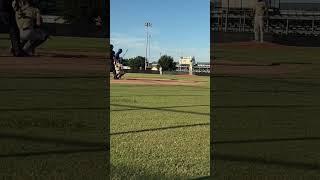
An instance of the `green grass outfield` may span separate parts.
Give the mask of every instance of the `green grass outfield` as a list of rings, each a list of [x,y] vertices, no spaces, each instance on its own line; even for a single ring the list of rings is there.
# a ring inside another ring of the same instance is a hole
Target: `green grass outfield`
[[[176,178],[181,179],[196,177],[208,176],[210,164],[209,149],[209,87],[209,77],[194,77],[194,79],[200,80],[206,82],[201,86],[191,86],[135,85],[111,84],[111,139],[112,177],[127,179],[128,177],[139,179],[143,178],[148,179],[159,177],[162,179],[172,179]],[[126,78],[135,78],[139,77],[148,78],[181,79],[177,76],[167,76],[140,74],[126,74]]]
[[[320,164],[320,133],[319,129],[320,95],[320,48],[290,47],[281,46],[277,47],[258,47],[216,44],[215,51],[216,61],[229,60],[240,62],[260,62],[267,63],[280,62],[281,66],[285,66],[289,64],[296,64],[297,71],[276,75],[257,75],[253,74],[241,75],[215,74],[212,80],[213,106],[214,129],[216,129],[214,137],[215,145],[215,153],[214,153],[216,173],[215,179],[318,179]]]
[[[0,179],[11,179],[98,179],[104,179],[107,175],[107,163],[108,159],[106,151],[107,123],[107,105],[105,81],[107,76],[105,72],[80,71],[71,67],[67,58],[65,63],[61,64],[61,69],[51,70],[48,74],[42,67],[50,69],[51,63],[55,66],[59,57],[55,57],[45,63],[41,57],[31,58],[14,58],[2,56],[0,61],[5,72],[1,72],[0,83]],[[83,38],[54,37],[40,49],[44,51],[57,51],[63,53],[68,51],[77,52],[106,51],[103,39]],[[28,72],[20,70],[21,66],[28,64],[32,67],[32,61],[37,65]],[[7,39],[1,39],[0,44],[0,49],[6,51],[9,43]],[[3,67],[11,63],[9,71]],[[77,61],[77,59],[70,59],[70,61]],[[105,65],[101,63],[103,67],[99,69],[104,69]],[[93,60],[99,61],[94,56]]]
[[[67,78],[41,77],[18,77],[0,77],[0,135],[1,139],[0,148],[0,177],[6,179],[99,179],[106,176],[107,158],[105,144],[105,138],[107,135],[105,131],[107,115],[106,108],[104,82],[104,78],[85,78],[71,77]]]

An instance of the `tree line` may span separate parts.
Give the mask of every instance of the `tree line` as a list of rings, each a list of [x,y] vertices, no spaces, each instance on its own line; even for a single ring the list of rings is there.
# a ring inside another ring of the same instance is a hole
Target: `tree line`
[[[161,56],[157,63],[158,64],[157,67],[158,68],[162,67],[162,70],[165,71],[172,71],[176,70],[176,64],[178,63],[174,62],[174,61],[172,57],[167,55],[162,55],[164,56]],[[133,69],[135,70],[144,69],[145,65],[145,57],[139,56],[136,57],[127,59],[123,59],[122,62],[122,63],[124,66],[128,66]]]

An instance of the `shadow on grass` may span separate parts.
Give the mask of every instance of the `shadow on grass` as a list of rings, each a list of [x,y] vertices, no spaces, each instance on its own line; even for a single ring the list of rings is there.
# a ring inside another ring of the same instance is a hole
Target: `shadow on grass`
[[[210,105],[197,105],[183,106],[179,106],[159,107],[157,108],[153,107],[133,106],[129,105],[113,104],[110,105],[113,106],[127,107],[129,109],[124,109],[112,110],[111,112],[131,111],[134,110],[154,110],[172,112],[183,113],[201,115],[205,115],[209,117],[210,113],[205,113],[195,112],[185,111],[170,109],[168,108],[173,108],[192,107],[207,107]],[[37,111],[76,111],[83,110],[100,111],[107,110],[107,108],[105,107],[55,107],[49,108],[44,107],[40,108],[1,108],[0,111],[5,112],[11,111],[12,112],[18,112]]]
[[[239,90],[211,90],[211,92],[220,93],[307,93],[310,91],[306,91],[290,90],[249,90],[245,91]]]
[[[0,139],[14,139],[33,142],[51,144],[58,144],[69,145],[87,147],[104,147],[105,150],[107,147],[107,143],[105,142],[91,142],[79,140],[69,139],[60,138],[46,137],[33,136],[24,134],[11,133],[1,132],[0,135]],[[110,135],[121,135],[135,133],[150,132],[155,131],[168,130],[173,129],[184,128],[200,126],[208,126],[211,124],[209,123],[199,123],[201,124],[197,124],[183,125],[166,127],[150,129],[146,129],[130,131],[122,132],[111,133]]]
[[[9,111],[13,112],[17,112],[40,111],[79,111],[83,110],[100,111],[105,111],[108,109],[105,107],[71,107],[64,107],[48,108],[42,107],[44,108],[2,108],[1,107],[0,112],[9,112]]]
[[[202,177],[190,178],[190,180],[208,180],[214,178],[210,176],[204,176]]]
[[[44,92],[48,93],[49,92],[70,92],[74,93],[75,92],[83,91],[88,93],[89,90],[89,92],[96,91],[105,91],[105,89],[99,88],[63,88],[65,89],[59,88],[54,89],[52,88],[48,89],[44,88],[33,88],[27,89],[29,88],[24,89],[18,88],[20,89],[0,89],[0,92],[22,92],[26,93],[33,92]]]
[[[222,141],[214,141],[213,144],[238,144],[255,143],[266,143],[275,142],[279,142],[286,141],[284,142],[293,141],[319,141],[320,139],[320,137],[297,137],[295,138],[282,138],[264,139],[258,139],[240,140]]]
[[[0,158],[5,158],[22,157],[40,156],[57,155],[63,155],[80,153],[97,152],[103,152],[107,153],[107,148],[103,148],[99,147],[101,148],[82,148],[76,149],[58,150],[43,151],[35,152],[28,152],[16,153],[4,154],[0,154]]]
[[[320,106],[320,105],[280,105],[276,104],[278,105],[237,105],[239,106],[234,105],[216,106],[211,106],[211,108],[216,109],[261,109],[259,108],[267,109],[265,108],[271,109],[277,108],[275,109],[282,109],[299,108],[319,108]]]
[[[209,113],[205,113],[195,112],[185,111],[170,109],[168,108],[175,108],[192,107],[208,107],[211,105],[195,105],[181,106],[177,106],[159,107],[151,107],[137,106],[129,105],[115,104],[111,104],[109,105],[114,106],[125,107],[129,109],[125,109],[111,110],[111,112],[131,111],[134,110],[150,110],[165,111],[170,112],[183,113],[190,114],[201,115],[205,115],[209,116],[211,114]]]
[[[201,126],[208,126],[211,124],[209,123],[201,123],[197,124],[183,125],[176,126],[164,127],[160,128],[146,129],[130,131],[122,132],[111,133],[111,135],[118,135],[131,134],[136,133],[149,132],[156,131],[167,130],[174,129],[185,128]]]
[[[272,159],[268,159],[260,157],[254,157],[244,156],[229,154],[224,154],[217,152],[213,154],[213,159],[218,160],[225,161],[238,162],[251,163],[255,163],[263,165],[273,165],[286,167],[291,168],[310,170],[316,170],[320,169],[320,165],[318,163],[298,162],[291,161],[287,161]],[[213,145],[236,144],[240,144],[261,143],[266,143],[279,142],[300,141],[319,141],[320,137],[297,137],[295,138],[289,138],[267,139],[261,139],[241,140],[221,141],[217,141],[213,142]]]
[[[69,139],[60,138],[46,137],[42,137],[34,136],[23,134],[12,133],[4,132],[0,132],[0,139],[16,139],[24,141],[28,141],[32,142],[56,144],[67,145],[79,146],[90,147],[106,147],[108,143],[104,142],[90,142],[81,140]]]
[[[226,154],[215,153],[214,155],[214,159],[216,160],[229,161],[240,162],[251,163],[255,163],[265,165],[271,165],[282,166],[290,168],[304,169],[307,170],[316,170],[320,169],[320,165],[316,163],[297,162],[291,161],[285,161],[268,159],[256,157],[249,157],[236,155]]]
[[[176,110],[170,108],[174,108],[193,107],[207,107],[211,105],[196,105],[182,106],[178,106],[158,107],[148,107],[138,106],[128,105],[114,104],[110,104],[111,106],[126,107],[129,109],[123,109],[111,110],[111,112],[131,111],[136,110],[152,110],[163,111],[181,113],[191,114],[200,115],[205,115],[209,116],[210,114],[211,113],[192,112],[188,111]],[[273,108],[280,109],[300,108],[319,108],[320,106],[320,105],[280,105],[277,104],[273,105],[242,105],[234,106],[230,105],[220,106],[211,106],[211,108],[216,109],[259,109],[264,108],[262,109],[268,108],[275,109]]]
[[[136,95],[120,96],[110,96],[111,98],[115,98],[115,97],[119,98],[126,97],[132,97],[136,96],[137,97],[205,97],[208,95],[190,95],[192,94],[186,95],[172,95],[156,94],[148,95],[144,95],[140,94],[142,95]]]

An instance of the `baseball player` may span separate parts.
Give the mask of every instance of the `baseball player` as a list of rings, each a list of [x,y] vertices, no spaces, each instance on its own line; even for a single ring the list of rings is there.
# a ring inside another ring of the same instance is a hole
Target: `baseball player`
[[[32,4],[31,0],[20,0],[20,4],[14,3],[12,4],[16,11],[16,20],[20,31],[20,35],[22,42],[23,50],[27,53],[31,55],[35,51],[36,47],[37,47],[43,43],[48,39],[49,35],[44,31],[40,28],[42,22],[40,12],[40,10],[32,5]],[[17,4],[21,8],[16,8]]]
[[[115,56],[115,60],[116,62],[120,62],[120,54],[122,53],[122,49],[119,49]]]
[[[114,61],[115,59],[115,51],[113,50],[113,46],[111,43],[110,48],[111,55],[110,60],[111,60],[110,63],[110,71],[114,72],[113,73],[113,76],[115,80],[116,78],[116,73]]]
[[[115,79],[121,79],[121,78],[125,73],[124,74],[122,63],[121,65],[118,61],[115,65],[116,77]]]
[[[12,5],[12,0],[0,0],[0,21],[5,25],[9,27],[9,31],[11,42],[11,53],[15,56],[20,57],[27,56],[27,54],[22,50],[20,42],[20,36],[19,31],[15,17],[15,13],[14,10],[11,5]]]
[[[115,79],[122,79],[120,78],[124,75],[123,68],[121,62],[120,54],[122,53],[122,49],[119,49],[115,56],[114,60],[115,74]]]
[[[254,26],[255,40],[256,41],[258,42],[259,40],[262,44],[264,40],[264,17],[267,9],[266,4],[264,0],[257,0],[255,8]]]

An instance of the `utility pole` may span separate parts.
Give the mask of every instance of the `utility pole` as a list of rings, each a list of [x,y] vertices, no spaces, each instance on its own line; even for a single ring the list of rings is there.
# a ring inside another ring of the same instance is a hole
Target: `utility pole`
[[[149,37],[149,27],[152,27],[152,24],[150,22],[146,22],[145,24],[146,30],[146,50],[145,65],[145,71],[147,69],[147,65],[148,53]]]

